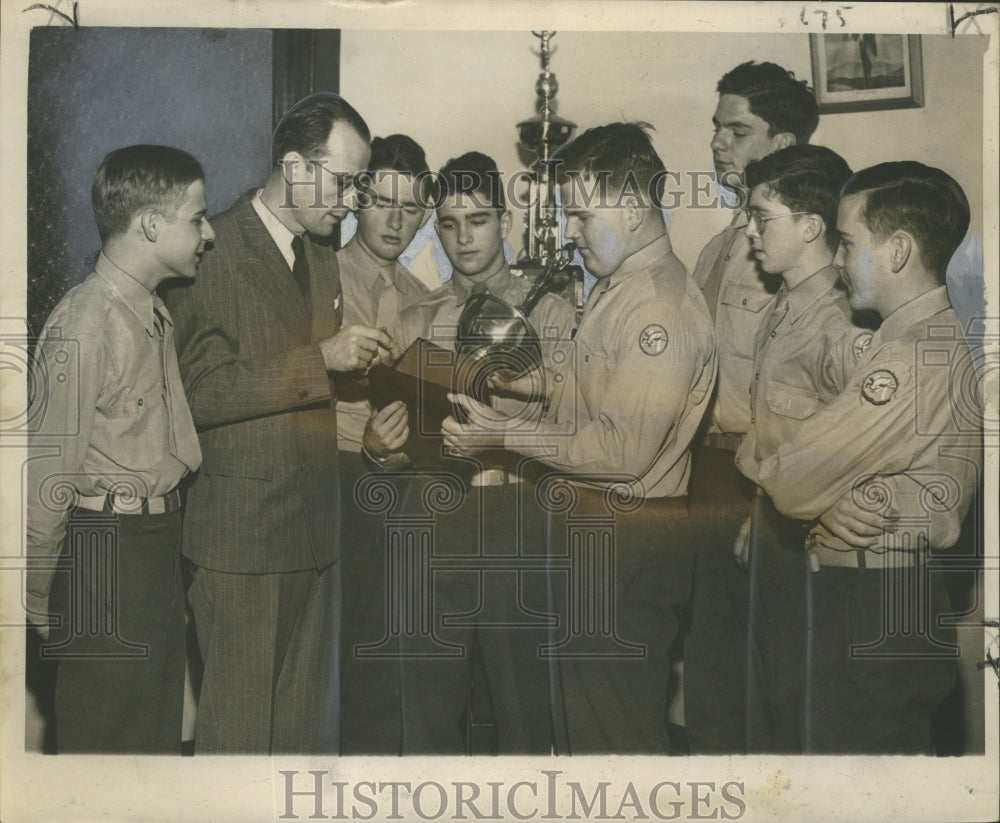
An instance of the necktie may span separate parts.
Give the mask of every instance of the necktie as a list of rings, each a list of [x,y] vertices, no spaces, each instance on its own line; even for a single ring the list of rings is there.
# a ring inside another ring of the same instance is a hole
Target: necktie
[[[297,235],[293,238],[291,246],[294,257],[294,264],[292,270],[293,276],[301,291],[304,296],[308,297],[310,290],[310,275],[309,266],[305,251],[305,247],[302,235]]]
[[[182,391],[172,391],[171,386],[182,386],[172,335],[172,326],[169,315],[165,306],[154,307],[154,325],[157,331],[161,362],[162,392],[164,403],[168,411],[168,436],[170,453],[193,471],[197,469],[201,461],[201,451],[197,435],[188,405]]]
[[[399,312],[398,292],[387,269],[381,269],[379,277],[373,286],[373,300],[375,308],[375,328],[390,328]]]

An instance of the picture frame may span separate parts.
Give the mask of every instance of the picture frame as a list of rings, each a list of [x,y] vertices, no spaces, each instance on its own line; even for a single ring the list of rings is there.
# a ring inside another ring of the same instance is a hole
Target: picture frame
[[[920,35],[839,33],[833,34],[810,35],[810,50],[814,90],[821,114],[924,107],[923,78]]]

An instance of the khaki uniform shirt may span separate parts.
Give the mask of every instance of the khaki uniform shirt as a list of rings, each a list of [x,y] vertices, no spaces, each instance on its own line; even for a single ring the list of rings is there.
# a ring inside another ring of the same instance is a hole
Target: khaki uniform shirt
[[[716,354],[711,320],[704,298],[663,235],[628,258],[610,278],[599,281],[592,291],[575,338],[574,369],[570,370],[553,422],[541,425],[533,439],[508,433],[504,441],[508,449],[535,456],[549,466],[588,476],[587,483],[615,483],[625,480],[640,497],[653,498],[685,495],[690,472],[690,444],[708,404],[716,374]]]
[[[58,556],[74,495],[94,496],[110,493],[148,497],[161,496],[173,490],[187,473],[198,469],[203,458],[178,369],[172,322],[161,299],[101,254],[92,274],[63,297],[48,319],[36,352],[30,417],[38,427],[30,442],[35,449],[49,448],[51,455],[28,462],[27,537],[28,557]],[[50,592],[53,570],[28,571],[28,593],[43,598]]]
[[[959,322],[943,286],[920,295],[885,318],[879,330],[850,344],[857,363],[844,392],[801,426],[796,436],[759,464],[758,480],[785,515],[804,520],[816,519],[867,478],[877,474],[874,491],[903,518],[929,521],[929,541],[932,548],[947,548],[955,543],[976,486],[982,463],[982,414],[974,365]],[[837,542],[820,528],[819,537],[822,543]]]
[[[718,358],[718,378],[715,395],[711,405],[709,431],[742,434],[748,431],[750,424],[750,387],[753,371],[753,345],[764,315],[764,309],[773,301],[778,281],[765,279],[758,267],[745,231],[747,220],[745,213],[741,210],[736,212],[730,225],[708,243],[699,256],[693,276],[705,295],[714,319]]]
[[[854,364],[850,343],[857,338],[865,341],[870,335],[852,325],[850,308],[844,288],[838,286],[839,269],[827,265],[791,290],[783,285],[765,315],[754,344],[753,373],[750,389],[751,407],[750,428],[736,456],[736,465],[748,479],[756,480],[757,466],[762,459],[775,453],[782,444],[792,439],[802,423],[826,405],[844,389]]]
[[[418,301],[428,293],[428,289],[398,262],[386,263],[372,256],[355,236],[349,244],[337,253],[343,299],[343,326],[360,324],[368,327],[389,329],[402,309]],[[372,411],[371,404],[365,396],[364,384],[346,385],[338,393],[337,409],[338,423],[338,449],[360,453],[363,434]]]

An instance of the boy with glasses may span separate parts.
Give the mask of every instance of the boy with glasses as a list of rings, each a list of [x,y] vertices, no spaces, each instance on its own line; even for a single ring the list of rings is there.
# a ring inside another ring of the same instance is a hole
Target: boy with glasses
[[[839,239],[835,227],[839,191],[852,172],[842,158],[824,146],[791,146],[747,165],[746,178],[749,189],[746,234],[758,265],[765,274],[781,277],[782,284],[763,318],[754,343],[752,379],[749,388],[751,423],[736,455],[736,465],[746,477],[755,478],[757,465],[795,435],[804,420],[811,418],[845,388],[851,364],[845,359],[851,340],[864,341],[866,333],[853,326],[846,293],[839,282],[839,270],[832,265]],[[800,627],[804,592],[789,584],[801,554],[801,528],[777,514],[765,496],[756,495],[753,514],[740,529],[735,548],[737,562],[745,569],[751,554],[749,616],[751,661],[746,683],[751,709],[747,718],[747,748],[756,751],[794,751],[797,717],[785,708],[799,682],[786,671],[788,660],[772,666],[772,657],[797,646],[788,640]],[[732,706],[732,712],[742,712],[743,706]],[[696,724],[690,731],[697,738]],[[748,616],[738,616],[745,625]]]

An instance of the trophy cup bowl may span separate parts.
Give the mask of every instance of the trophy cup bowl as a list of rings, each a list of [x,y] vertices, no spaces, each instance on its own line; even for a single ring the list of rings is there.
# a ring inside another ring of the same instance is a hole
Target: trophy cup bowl
[[[544,370],[540,341],[537,333],[524,313],[486,292],[469,297],[459,321],[457,355],[454,384],[456,389],[488,405],[492,392],[488,380],[493,374],[506,383],[529,374],[535,375],[530,400],[544,397]]]

